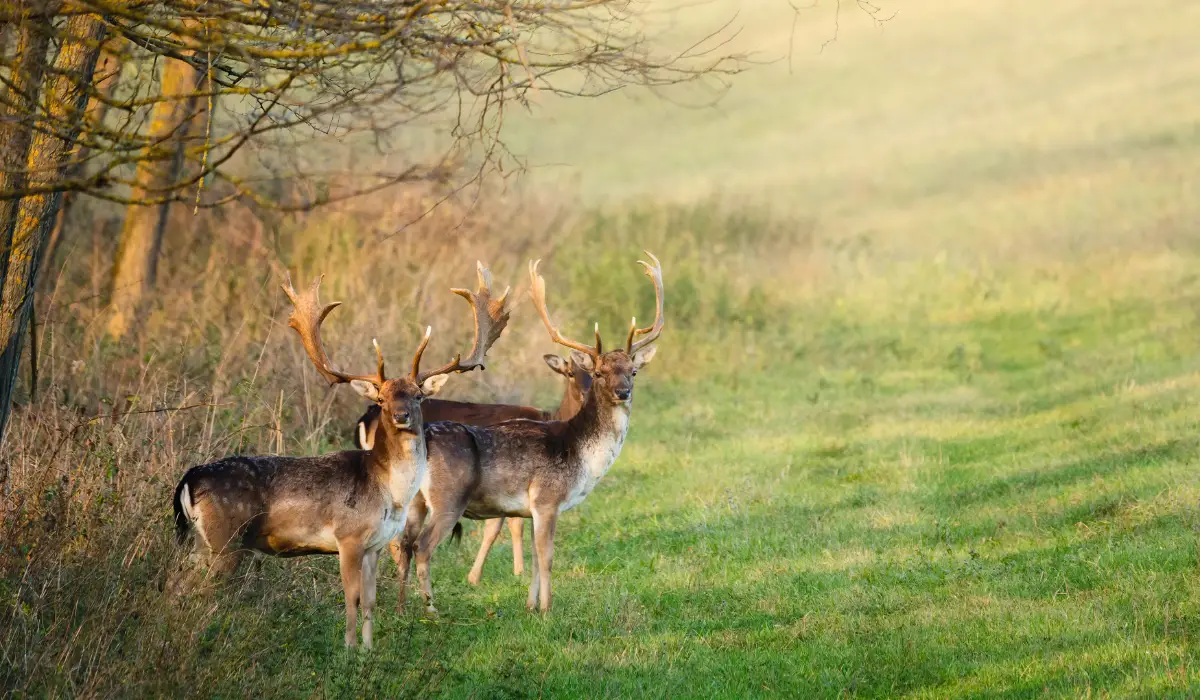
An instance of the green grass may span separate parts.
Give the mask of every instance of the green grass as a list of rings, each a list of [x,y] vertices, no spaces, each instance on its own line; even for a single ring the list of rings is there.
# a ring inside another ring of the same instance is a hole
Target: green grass
[[[744,74],[717,107],[688,111],[636,94],[565,103],[542,96],[533,115],[508,117],[509,139],[535,166],[526,183],[538,189],[577,171],[588,212],[563,228],[486,212],[447,247],[440,222],[362,253],[405,210],[367,211],[281,233],[272,250],[301,277],[327,270],[329,295],[348,301],[329,324],[339,363],[369,358],[372,333],[390,350],[407,346],[428,317],[439,318],[436,352],[446,354],[460,329],[443,299],[410,291],[462,283],[457,256],[489,260],[499,279],[519,285],[525,258],[543,256],[553,311],[568,333],[584,333],[596,319],[610,335],[653,302],[632,258],[647,246],[665,263],[668,323],[656,361],[641,374],[630,436],[620,460],[588,500],[560,520],[551,616],[524,612],[528,577],[513,579],[507,533],[491,555],[480,588],[465,583],[479,531],[439,550],[433,567],[441,617],[395,611],[394,566],[385,565],[374,653],[346,654],[337,564],[332,558],[273,561],[185,604],[166,603],[158,589],[175,551],[167,536],[169,488],[188,466],[235,449],[271,451],[280,425],[287,451],[301,454],[341,447],[361,405],[346,392],[321,395],[283,323],[276,281],[241,247],[178,263],[151,330],[136,348],[89,342],[95,264],[78,266],[47,331],[47,373],[62,390],[13,418],[19,429],[0,450],[18,492],[36,502],[10,518],[0,581],[0,687],[39,696],[838,697],[1192,697],[1200,686],[1199,512],[1200,274],[1199,82],[1195,3],[907,0],[879,5],[897,18],[878,28],[844,2],[837,41],[817,53],[834,28],[832,3],[800,14],[791,61]],[[551,403],[555,392],[538,356],[551,349],[524,301],[485,376],[455,380],[453,397]],[[787,2],[743,3],[740,46],[785,54],[793,18]],[[220,409],[94,423],[68,434],[78,414],[106,413],[129,393],[154,406],[220,401]],[[695,5],[674,32],[719,25],[732,4]]]
[[[534,696],[825,697],[843,694],[886,697],[1145,696],[1187,695],[1199,688],[1200,584],[1197,568],[1196,394],[1200,384],[1200,339],[1194,331],[1200,286],[1195,257],[1159,253],[1131,259],[1096,258],[1079,261],[1066,272],[1024,268],[978,274],[922,268],[850,287],[834,301],[797,302],[787,310],[787,327],[729,337],[742,361],[687,377],[688,350],[665,333],[657,365],[642,373],[630,438],[620,460],[592,497],[561,520],[555,566],[555,610],[545,619],[523,610],[528,576],[514,580],[507,537],[494,549],[478,589],[464,582],[478,535],[440,549],[433,565],[441,617],[395,612],[394,566],[385,566],[375,652],[349,656],[340,646],[342,619],[334,560],[270,561],[207,602],[196,626],[175,622],[176,640],[149,660],[180,669],[176,674],[137,674],[124,692],[173,694],[192,677],[206,679],[200,695],[396,695],[497,698]]]

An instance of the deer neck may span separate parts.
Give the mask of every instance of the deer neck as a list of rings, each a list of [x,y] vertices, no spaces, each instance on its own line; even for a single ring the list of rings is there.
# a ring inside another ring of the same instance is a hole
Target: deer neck
[[[600,399],[598,391],[592,390],[588,395],[578,413],[568,421],[569,431],[574,448],[583,469],[594,479],[602,477],[618,457],[628,430],[631,406],[628,402],[616,404]]]
[[[558,420],[568,420],[579,412],[583,405],[584,401],[573,377],[565,380],[564,394],[558,408],[553,415],[553,419]]]
[[[394,505],[399,508],[405,506],[414,496],[426,469],[426,448],[422,429],[415,432],[398,429],[381,417],[376,434],[376,441],[369,453],[372,464],[372,472],[390,494]]]

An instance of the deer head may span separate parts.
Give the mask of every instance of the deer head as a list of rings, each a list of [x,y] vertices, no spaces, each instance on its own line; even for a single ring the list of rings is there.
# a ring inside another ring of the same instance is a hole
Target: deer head
[[[544,354],[544,359],[551,370],[567,379],[569,388],[569,397],[578,405],[582,405],[583,399],[591,388],[592,382],[591,374],[584,366],[588,363],[587,356],[577,350],[572,350],[567,358],[552,353]]]
[[[378,343],[373,340],[377,358],[377,372],[373,375],[355,375],[342,372],[334,368],[322,346],[319,327],[329,313],[342,302],[335,302],[322,306],[318,294],[323,275],[315,280],[307,291],[300,293],[293,288],[289,277],[283,288],[294,306],[288,325],[298,332],[309,358],[318,371],[330,384],[349,383],[359,394],[381,406],[381,421],[395,430],[420,435],[423,428],[420,406],[421,401],[438,393],[452,373],[465,372],[478,368],[485,369],[484,356],[506,327],[510,315],[505,306],[508,290],[498,299],[491,298],[491,273],[477,261],[478,289],[473,293],[465,289],[451,289],[453,293],[463,297],[471,305],[475,323],[473,344],[465,362],[460,354],[447,364],[431,371],[421,371],[420,364],[431,335],[431,327],[427,327],[422,341],[414,354],[410,373],[389,380],[385,373],[385,362]]]
[[[627,404],[632,398],[634,377],[640,369],[652,360],[656,351],[654,343],[661,333],[665,322],[663,311],[663,283],[661,265],[654,255],[646,251],[653,264],[638,260],[656,287],[656,319],[650,327],[637,328],[636,317],[632,320],[625,347],[604,353],[598,323],[595,328],[595,344],[591,346],[565,338],[552,323],[546,305],[544,279],[537,273],[540,261],[532,261],[529,266],[531,282],[530,295],[553,342],[572,349],[571,360],[592,377],[591,393],[600,401],[612,404]],[[634,340],[640,335],[645,337]]]

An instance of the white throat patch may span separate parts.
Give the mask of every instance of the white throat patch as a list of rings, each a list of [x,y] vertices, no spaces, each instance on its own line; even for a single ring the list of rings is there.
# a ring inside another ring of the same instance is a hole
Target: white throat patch
[[[611,430],[583,444],[580,451],[580,471],[559,511],[563,512],[581,503],[605,475],[619,455],[628,429],[630,410],[628,404],[619,404],[611,409]]]

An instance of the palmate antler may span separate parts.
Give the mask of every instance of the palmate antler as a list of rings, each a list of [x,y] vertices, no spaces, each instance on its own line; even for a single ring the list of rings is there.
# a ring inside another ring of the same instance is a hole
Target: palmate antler
[[[282,288],[293,304],[293,310],[289,317],[288,325],[298,333],[308,356],[318,371],[331,385],[359,380],[368,382],[380,388],[385,381],[385,363],[378,343],[373,340],[378,362],[376,375],[356,375],[344,373],[334,368],[323,347],[320,335],[320,325],[331,311],[339,306],[342,302],[335,302],[322,306],[319,300],[319,287],[323,279],[323,275],[318,276],[306,291],[298,292],[293,288],[289,273]]]
[[[499,299],[491,299],[492,276],[489,270],[477,261],[478,289],[473,293],[466,289],[454,288],[452,292],[464,298],[471,306],[474,319],[474,336],[472,348],[464,362],[460,354],[444,366],[428,372],[421,372],[419,368],[421,357],[428,343],[429,330],[414,357],[411,376],[418,385],[433,376],[453,372],[467,372],[476,368],[485,369],[485,354],[498,339],[507,325],[510,315],[505,306],[510,287],[506,289]]]
[[[424,338],[413,356],[411,377],[419,385],[432,376],[454,372],[465,372],[477,368],[485,369],[485,355],[506,327],[510,314],[505,308],[509,289],[498,299],[491,299],[491,272],[477,261],[478,289],[473,293],[465,289],[450,290],[467,300],[471,305],[475,323],[473,347],[465,362],[461,360],[461,354],[448,364],[429,372],[420,372],[420,362],[431,336],[431,327],[427,327]],[[368,382],[380,389],[386,380],[384,358],[377,342],[373,340],[378,360],[377,373],[373,375],[359,375],[344,373],[334,367],[324,349],[320,335],[320,327],[325,318],[342,302],[335,302],[322,306],[319,299],[319,287],[324,275],[317,277],[306,292],[297,292],[292,285],[289,274],[282,288],[294,305],[288,324],[298,333],[308,356],[318,371],[330,384],[347,383],[357,380]]]

